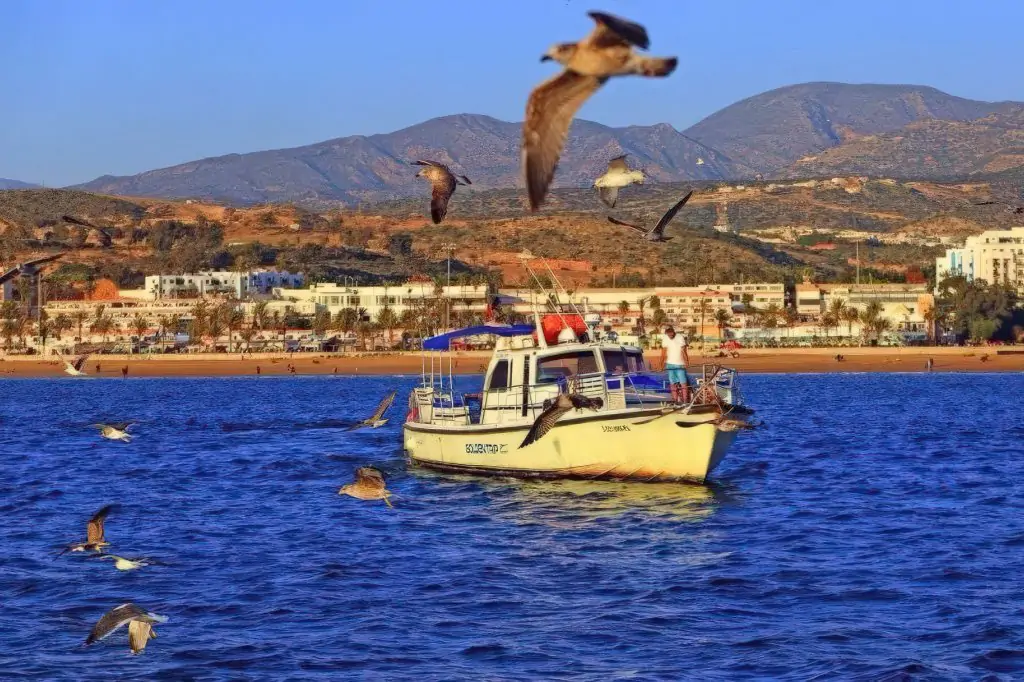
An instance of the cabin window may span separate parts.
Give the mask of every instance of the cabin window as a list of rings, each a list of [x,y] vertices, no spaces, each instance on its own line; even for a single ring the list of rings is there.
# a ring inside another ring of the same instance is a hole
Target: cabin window
[[[509,385],[509,362],[506,360],[500,360],[495,366],[490,378],[489,389],[506,389]]]
[[[538,359],[537,364],[537,383],[553,383],[562,378],[566,378],[580,374],[596,373],[598,369],[596,359],[592,351],[588,351],[567,353]]]
[[[631,353],[627,353],[627,367],[629,372],[633,373],[646,371],[642,352],[633,352]]]
[[[626,372],[628,367],[625,353],[620,347],[619,349],[609,350],[607,349],[602,351],[606,372],[613,373],[619,373]]]

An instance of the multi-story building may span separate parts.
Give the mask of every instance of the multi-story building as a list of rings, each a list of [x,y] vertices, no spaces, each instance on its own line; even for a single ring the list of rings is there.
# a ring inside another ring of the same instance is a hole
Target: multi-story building
[[[487,285],[463,285],[437,286],[431,281],[410,281],[401,284],[374,286],[349,286],[327,283],[316,284],[304,289],[274,289],[275,297],[288,301],[313,303],[317,309],[325,309],[333,315],[345,308],[352,308],[363,313],[363,319],[367,321],[377,319],[383,309],[388,307],[399,317],[408,310],[415,310],[427,302],[439,300],[447,303],[450,314],[471,313],[483,317],[486,313],[489,301]]]
[[[990,284],[1002,284],[1024,289],[1024,227],[1019,226],[1004,230],[989,230],[977,235],[967,237],[963,246],[959,248],[947,249],[945,255],[936,259],[936,286],[944,279],[951,276],[964,276],[969,282],[980,278]]]
[[[282,271],[261,269],[241,272],[223,271],[203,271],[192,274],[174,275],[152,275],[145,278],[145,291],[155,298],[195,297],[218,294],[244,298],[253,295],[266,295],[276,288],[297,288],[304,285],[304,274]]]
[[[881,307],[880,316],[890,321],[893,331],[910,340],[922,340],[928,337],[930,321],[928,312],[936,306],[934,296],[926,284],[821,284],[824,310],[830,310],[836,300],[842,300],[844,307],[856,309],[862,313],[872,301]],[[837,335],[850,326],[841,324],[837,329]]]
[[[718,310],[725,310],[732,318],[729,326],[741,326],[745,323],[744,302],[760,310],[775,304],[781,310],[785,305],[785,286],[781,283],[757,283],[752,284],[713,284],[705,286],[682,287],[612,288],[581,288],[573,292],[573,300],[581,310],[599,313],[604,323],[620,331],[635,328],[642,311],[650,329],[655,313],[653,303],[655,298],[668,323],[683,328],[694,328],[697,336],[716,337],[720,334],[716,317]],[[531,314],[533,301],[544,302],[541,295],[529,289],[502,288],[497,301],[521,314]]]

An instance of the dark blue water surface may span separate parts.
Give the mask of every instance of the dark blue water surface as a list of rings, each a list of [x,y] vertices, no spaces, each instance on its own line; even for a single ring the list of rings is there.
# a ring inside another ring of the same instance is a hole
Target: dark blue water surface
[[[0,565],[0,678],[9,679],[539,679],[865,679],[1024,679],[1024,461],[1020,374],[747,376],[744,391],[767,425],[740,437],[711,486],[582,482],[542,483],[442,476],[406,467],[399,437],[410,377],[72,380],[8,380],[0,397],[2,549]],[[81,642],[105,610],[130,599],[169,618],[142,656],[130,656],[125,631],[87,649]],[[83,537],[86,518],[110,501],[121,504],[106,520],[111,552],[157,557],[170,565],[126,573],[78,554],[54,558],[60,545]],[[358,465],[381,467],[395,492],[395,509],[335,494]],[[376,430],[344,431],[391,387],[402,388],[388,425]],[[131,444],[102,441],[88,424],[102,420],[139,419]]]

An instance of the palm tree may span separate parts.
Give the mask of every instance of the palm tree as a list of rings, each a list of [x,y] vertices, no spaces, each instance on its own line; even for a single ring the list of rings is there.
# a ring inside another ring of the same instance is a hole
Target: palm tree
[[[618,312],[623,321],[624,321],[629,312],[630,308],[628,301],[622,300],[618,305]]]
[[[719,337],[723,342],[725,339],[725,331],[730,325],[732,320],[732,316],[729,311],[723,308],[721,308],[715,311],[714,318],[719,331]]]
[[[95,320],[90,327],[90,330],[101,335],[105,344],[107,343],[109,334],[115,329],[115,325],[112,316],[102,316]]]
[[[645,308],[649,301],[649,299],[645,297],[640,297],[637,301],[638,312],[636,328],[637,326],[638,335],[641,337],[645,336],[646,330]]]
[[[41,351],[42,355],[45,355],[46,345],[46,341],[54,327],[54,322],[48,319],[45,310],[39,312],[40,314],[39,327],[37,331],[41,344]]]
[[[211,344],[216,350],[216,342],[223,333],[225,328],[225,321],[226,311],[219,307],[212,310],[209,315],[206,326],[208,334],[211,339]]]
[[[844,319],[844,312],[846,308],[846,300],[839,298],[834,298],[830,303],[828,311],[834,321],[834,327],[838,330],[839,325]]]
[[[373,330],[372,326],[368,321],[360,320],[356,326],[356,332],[361,346],[363,350],[366,350],[366,338]]]
[[[711,311],[711,305],[706,296],[702,296],[698,308],[701,317],[700,332],[701,343],[703,344],[704,338],[705,321],[706,317]]]
[[[652,318],[652,324],[659,328],[665,327],[668,321],[668,317],[664,310],[659,307],[653,309]]]
[[[131,328],[140,339],[150,327],[150,323],[144,316],[139,313],[136,313],[131,322]]]
[[[262,329],[266,328],[269,318],[268,309],[268,302],[264,300],[265,301],[258,301],[253,308],[252,317],[253,324],[262,330]]]
[[[791,307],[785,307],[782,314],[786,325],[786,332],[787,338],[789,337],[792,329],[799,320],[799,315],[795,309]]]
[[[846,307],[841,314],[841,319],[847,322],[848,330],[848,335],[852,340],[852,324],[860,320],[860,313],[855,307]]]
[[[62,332],[69,330],[72,326],[71,318],[62,313],[55,318],[53,326],[54,334],[57,340],[60,340]]]
[[[936,308],[934,305],[927,308],[923,311],[922,316],[926,324],[926,332],[928,343],[934,343],[936,336],[936,322],[938,319],[938,313]]]
[[[393,330],[398,324],[398,318],[394,311],[389,306],[385,305],[378,313],[377,324],[380,328],[386,330],[388,338],[389,348],[393,343]]]
[[[358,321],[358,313],[356,309],[350,307],[346,307],[338,311],[334,320],[334,327],[347,336],[353,332]]]
[[[877,301],[870,301],[866,306],[864,310],[860,312],[860,320],[862,324],[862,333],[873,333],[877,334],[877,326],[880,319],[883,308],[881,304]]]
[[[0,333],[4,340],[4,345],[5,349],[10,349],[12,342],[17,330],[17,324],[14,318],[9,317],[5,317],[2,324],[0,327]]]
[[[245,341],[246,346],[246,350],[250,349],[251,341],[256,333],[256,328],[253,325],[243,326],[238,335]]]
[[[233,341],[233,334],[235,330],[240,328],[244,322],[244,313],[238,308],[234,302],[225,302],[221,307],[221,312],[219,316],[228,330],[228,351],[230,352]]]
[[[321,337],[325,336],[331,322],[331,315],[328,309],[320,309],[314,314],[312,322],[312,331],[317,337]]]
[[[84,341],[83,336],[83,324],[88,319],[88,315],[85,311],[80,309],[75,312],[73,316],[75,323],[77,323],[79,342]]]

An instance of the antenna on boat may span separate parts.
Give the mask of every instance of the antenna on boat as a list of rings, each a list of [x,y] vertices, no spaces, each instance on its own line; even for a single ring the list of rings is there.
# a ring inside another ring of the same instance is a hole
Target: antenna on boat
[[[548,346],[541,323],[539,312],[535,297],[534,297],[531,303],[533,313],[538,345],[541,348],[547,348]]]
[[[565,294],[568,301],[568,304],[576,315],[583,316],[567,290],[563,286],[545,259],[541,258],[541,260],[547,270],[552,281],[560,292],[561,293]]]

